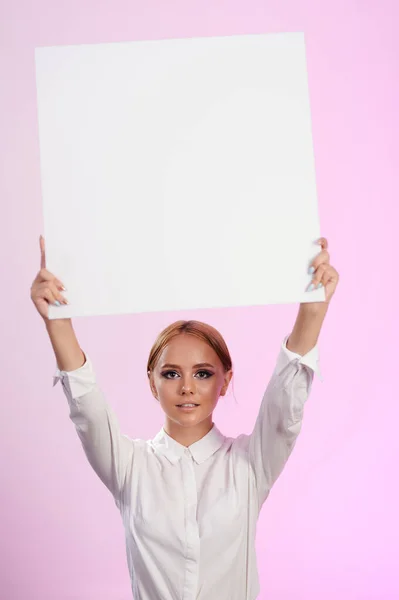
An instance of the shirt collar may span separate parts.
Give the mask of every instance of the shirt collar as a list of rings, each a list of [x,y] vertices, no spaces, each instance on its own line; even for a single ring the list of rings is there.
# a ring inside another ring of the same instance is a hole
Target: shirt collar
[[[214,423],[212,429],[201,439],[187,447],[179,443],[168,435],[163,428],[159,432],[152,440],[152,445],[156,452],[165,456],[174,464],[178,462],[185,452],[187,450],[195,461],[199,464],[205,461],[221,447],[225,438]]]

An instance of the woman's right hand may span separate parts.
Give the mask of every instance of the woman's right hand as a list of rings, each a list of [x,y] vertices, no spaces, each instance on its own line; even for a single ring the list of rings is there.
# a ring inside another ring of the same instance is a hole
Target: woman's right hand
[[[44,238],[40,235],[40,244],[41,258],[40,269],[31,286],[31,298],[37,310],[43,319],[46,321],[48,320],[49,304],[58,305],[55,303],[65,304],[69,303],[61,293],[62,290],[66,291],[61,281],[46,269],[45,244]]]

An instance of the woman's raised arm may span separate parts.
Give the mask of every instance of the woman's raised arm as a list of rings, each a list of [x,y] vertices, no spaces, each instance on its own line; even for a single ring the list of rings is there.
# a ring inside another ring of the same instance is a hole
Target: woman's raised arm
[[[90,360],[80,347],[70,319],[48,320],[48,304],[68,303],[61,293],[64,288],[62,282],[46,269],[44,238],[40,237],[41,261],[40,269],[31,287],[31,298],[37,310],[43,319],[56,357],[57,367],[54,385],[60,380],[70,408],[70,418],[74,424],[86,455],[95,472],[112,493],[118,506],[126,477],[133,460],[133,440],[122,434],[116,416],[104,397],[103,393],[97,384],[93,366]]]

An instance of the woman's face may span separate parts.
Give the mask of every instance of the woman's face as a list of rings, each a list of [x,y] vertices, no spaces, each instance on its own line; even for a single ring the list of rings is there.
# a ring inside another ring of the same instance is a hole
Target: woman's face
[[[150,377],[150,384],[153,395],[159,402],[167,417],[175,423],[184,427],[194,427],[209,418],[217,404],[219,397],[225,395],[232,375],[232,371],[225,373],[221,362],[215,351],[207,343],[192,335],[184,333],[173,338],[162,352]],[[194,404],[194,407],[184,407],[183,404]]]

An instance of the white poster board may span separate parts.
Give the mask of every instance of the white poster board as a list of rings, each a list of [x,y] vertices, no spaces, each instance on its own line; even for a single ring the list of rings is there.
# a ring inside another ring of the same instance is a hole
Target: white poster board
[[[313,243],[320,237],[304,37],[299,33],[178,39],[39,48],[35,50],[44,227],[48,269],[65,284],[70,306],[50,307],[49,318],[320,301],[325,299],[324,289],[305,292],[311,278],[306,269],[321,249]]]

